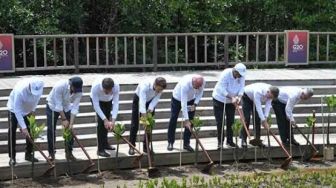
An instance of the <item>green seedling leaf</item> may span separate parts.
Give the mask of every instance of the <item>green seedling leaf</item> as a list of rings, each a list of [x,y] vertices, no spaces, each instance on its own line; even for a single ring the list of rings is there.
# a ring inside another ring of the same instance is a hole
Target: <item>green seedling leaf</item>
[[[144,126],[145,130],[150,131],[154,128],[155,124],[155,120],[153,115],[151,113],[147,113],[146,116],[142,116],[140,119],[139,123]]]
[[[117,140],[118,142],[122,137],[122,136],[125,132],[125,125],[119,122],[117,122],[114,127],[113,132],[113,133]]]
[[[328,110],[329,112],[333,112],[336,107],[336,97],[335,95],[331,95],[331,96],[325,98],[325,102],[327,103]]]
[[[242,125],[240,121],[241,120],[235,120],[233,125],[232,128],[232,129],[234,136],[237,136],[235,137],[239,136],[240,131],[242,127]]]
[[[65,142],[70,142],[71,141],[73,136],[72,135],[71,129],[69,128],[63,128],[62,132],[63,130],[63,138]]]
[[[201,120],[199,116],[195,116],[193,120],[191,120],[192,126],[193,124],[193,128],[195,132],[199,132],[201,128],[202,124],[203,126],[203,121]]]
[[[306,123],[308,127],[312,127],[315,123],[316,122],[316,118],[315,118],[312,116],[308,116],[306,119]]]
[[[31,115],[32,116],[28,116],[29,126],[30,131],[30,135],[33,140],[35,140],[40,136],[43,131],[45,127],[45,123],[38,125],[36,121],[35,116]]]

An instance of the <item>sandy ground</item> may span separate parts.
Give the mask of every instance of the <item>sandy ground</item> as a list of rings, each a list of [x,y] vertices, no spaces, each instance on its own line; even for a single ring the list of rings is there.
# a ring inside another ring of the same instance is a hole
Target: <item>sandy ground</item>
[[[17,179],[12,182],[10,180],[6,181],[0,182],[0,187],[13,187],[17,188],[32,187],[78,187],[85,188],[106,187],[111,188],[128,186],[126,187],[137,187],[140,181],[145,181],[149,179],[148,176],[147,169],[131,169],[133,170],[105,171],[100,173],[84,174],[75,175],[71,177],[67,176],[61,176],[56,179],[53,177],[47,177],[31,179]],[[265,161],[257,163],[251,162],[239,163],[239,166],[235,163],[227,163],[222,165],[216,164],[212,170],[212,174],[205,174],[201,172],[205,164],[184,166],[180,167],[160,167],[159,172],[154,178],[158,178],[159,182],[164,178],[173,179],[180,181],[184,178],[190,178],[193,176],[200,176],[207,180],[216,176],[225,179],[227,175],[233,175],[248,176],[256,173],[267,174],[271,173],[275,174],[288,173],[278,167],[281,161],[272,161],[272,163]],[[308,162],[293,161],[289,169],[290,170],[315,171],[329,169],[336,169],[336,162]]]

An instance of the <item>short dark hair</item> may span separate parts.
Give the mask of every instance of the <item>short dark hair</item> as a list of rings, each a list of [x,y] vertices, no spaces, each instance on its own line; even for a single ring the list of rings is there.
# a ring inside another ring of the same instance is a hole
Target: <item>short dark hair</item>
[[[269,89],[275,100],[276,99],[277,99],[279,95],[279,88],[275,86],[271,86]]]
[[[104,78],[102,82],[102,85],[103,89],[111,90],[114,86],[114,82],[112,78]]]
[[[162,77],[157,77],[155,80],[155,85],[158,86],[163,87],[161,88],[166,89],[167,85],[166,79]]]

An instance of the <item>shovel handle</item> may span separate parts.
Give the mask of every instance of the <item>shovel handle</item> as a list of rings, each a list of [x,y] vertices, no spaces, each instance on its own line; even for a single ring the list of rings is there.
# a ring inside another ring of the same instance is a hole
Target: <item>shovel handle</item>
[[[93,162],[86,150],[82,144],[80,143],[78,138],[73,130],[71,128],[71,132],[73,137],[84,153],[90,162],[90,163],[94,163]]]
[[[236,110],[237,110],[240,117],[241,123],[242,123],[246,133],[249,139],[250,141],[251,139],[251,137],[248,129],[246,123],[242,110],[240,109],[238,104],[235,104]]]
[[[213,162],[208,153],[203,146],[198,137],[192,129],[189,129],[192,134],[195,138],[198,144],[199,144],[203,151],[206,156],[211,163]]]
[[[30,136],[25,137],[28,139],[30,143],[34,145],[34,147],[38,150],[48,163],[51,167],[52,166],[54,165],[52,163],[49,159],[43,152],[38,145],[34,142]]]
[[[267,127],[266,128],[264,124],[263,123],[263,127],[267,129],[267,130],[273,137],[282,149],[288,158],[291,158],[291,156],[280,141],[279,140],[274,134],[273,131],[272,133],[267,122],[266,123]]]
[[[311,146],[315,152],[319,152],[318,151],[314,145],[312,143],[300,129],[295,123],[294,125],[293,125],[296,130],[300,133]]]
[[[139,154],[142,155],[142,154],[132,143],[122,136],[121,137],[124,142],[125,142],[133,149]]]

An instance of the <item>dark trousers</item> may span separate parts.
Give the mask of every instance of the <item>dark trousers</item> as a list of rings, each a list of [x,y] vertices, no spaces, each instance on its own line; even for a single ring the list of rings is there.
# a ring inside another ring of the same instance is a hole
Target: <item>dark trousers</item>
[[[140,117],[139,108],[139,97],[135,94],[133,98],[132,109],[132,116],[130,132],[130,136],[129,138],[131,143],[135,146],[137,134],[139,126],[139,115]],[[147,110],[149,105],[151,101],[151,100],[147,102],[146,103],[146,110]],[[149,140],[148,140],[150,143],[151,139],[151,135],[149,134],[147,134]],[[144,145],[145,147],[145,140],[146,134],[144,134],[143,146]],[[155,113],[155,109],[154,107],[153,114],[154,115]]]
[[[104,151],[104,147],[105,149],[109,144],[107,140],[107,137],[108,131],[104,126],[104,121],[100,118],[98,114],[96,114],[98,123],[97,128],[98,147],[98,152]],[[110,115],[112,108],[112,101],[105,102],[101,101],[99,103],[100,107],[107,119],[110,119],[111,117],[111,113]],[[91,101],[92,103],[92,98]]]
[[[217,128],[217,138],[219,147],[221,145],[221,141],[224,141],[224,137],[223,135],[223,140],[221,140],[222,128],[223,118],[224,108],[224,103],[221,102],[213,98],[213,108],[216,122]],[[227,143],[233,143],[233,135],[232,126],[234,121],[235,111],[235,106],[231,103],[227,103],[225,106],[226,125],[226,129]]]
[[[287,105],[282,103],[278,100],[274,100],[273,102],[272,100],[272,107],[275,113],[278,127],[279,131],[280,137],[283,143],[289,142],[290,128],[290,122],[287,118],[285,110],[286,106]],[[292,137],[293,139],[293,135],[292,133]]]
[[[175,138],[176,126],[179,113],[181,109],[181,102],[172,97],[171,102],[171,115],[169,123],[168,136],[168,143],[174,144],[175,140]],[[190,143],[191,132],[190,131],[188,128],[185,128],[184,131],[184,138],[183,136],[184,145],[189,145]],[[195,112],[195,111],[192,112],[188,111],[189,120],[191,120],[194,118]],[[194,99],[189,101],[188,101],[187,105],[193,105],[194,103]]]
[[[261,124],[260,119],[255,107],[253,110],[254,103],[245,93],[242,98],[242,102],[243,112],[246,123],[247,129],[249,128],[250,121],[251,117],[250,119],[251,113],[253,117],[252,118],[254,126],[255,135],[254,135],[256,139],[260,139],[260,133],[261,129],[260,128]],[[242,140],[246,142],[247,134],[244,128],[240,130],[242,131],[241,132]]]
[[[55,111],[52,111],[48,105],[47,103],[46,107],[47,123],[47,131],[48,147],[48,151],[50,156],[54,157],[55,149],[54,143],[56,143],[56,129],[57,121],[60,115],[60,113]],[[67,151],[72,151],[74,141],[73,138],[67,143],[65,143],[65,147],[67,148]],[[67,111],[69,112],[64,112],[67,120],[70,121],[71,111]]]
[[[18,122],[16,117],[15,114],[9,111],[8,112],[8,119],[11,123],[8,130],[8,149],[9,157],[15,159],[16,157],[16,133]],[[26,152],[27,154],[31,154],[33,150],[33,145],[28,141],[30,140],[26,139]],[[28,132],[30,132],[29,126],[29,122],[27,116],[24,116],[24,120],[27,127]],[[12,146],[12,151],[11,149]]]

